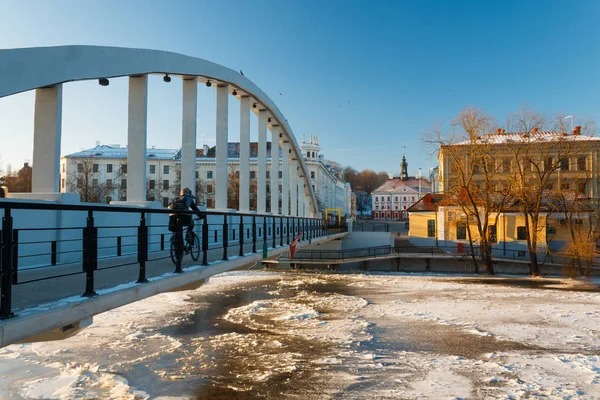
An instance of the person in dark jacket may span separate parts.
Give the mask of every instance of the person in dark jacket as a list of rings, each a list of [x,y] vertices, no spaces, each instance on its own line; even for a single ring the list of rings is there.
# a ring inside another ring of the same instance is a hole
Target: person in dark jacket
[[[170,207],[171,209],[176,210],[185,211],[190,210],[195,211],[200,219],[204,219],[206,216],[197,206],[191,191],[188,187],[180,190],[180,196],[174,199]],[[180,217],[180,221],[183,227],[188,227],[188,234],[186,238],[191,245],[192,239],[191,231],[193,233],[194,224],[194,220],[190,214],[183,214],[178,217]],[[170,225],[172,225],[177,214],[170,214],[171,220]]]

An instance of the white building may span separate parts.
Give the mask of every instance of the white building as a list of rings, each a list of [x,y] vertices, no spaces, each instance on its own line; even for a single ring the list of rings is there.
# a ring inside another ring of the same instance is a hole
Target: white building
[[[60,192],[65,193],[79,193],[83,201],[100,202],[127,201],[127,148],[117,144],[101,145],[98,141],[95,147],[61,157]],[[180,190],[181,153],[180,149],[158,149],[154,147],[147,149],[146,196],[148,201],[159,201],[165,208]],[[315,191],[319,203],[323,211],[327,208],[339,208],[343,215],[349,215],[351,211],[351,189],[349,184],[339,181],[323,162],[318,143],[311,142],[302,144],[302,152],[309,171],[311,183]],[[215,205],[215,180],[216,176],[215,147],[196,149],[196,191],[199,204],[212,209]],[[228,142],[228,163],[229,173],[235,172],[239,176],[240,144],[236,142]],[[258,144],[254,141],[250,146],[250,179],[255,182],[258,169]],[[271,165],[271,143],[267,141],[267,167],[266,178],[270,183]],[[279,193],[282,189],[281,181],[282,175],[282,156],[279,163]],[[277,213],[282,209],[280,198]]]
[[[403,156],[401,167],[401,173],[399,177],[390,176],[390,179],[372,192],[372,219],[386,219],[388,220],[407,219],[408,215],[406,210],[421,199],[420,198],[431,191],[429,182],[421,177],[408,177],[406,158]]]

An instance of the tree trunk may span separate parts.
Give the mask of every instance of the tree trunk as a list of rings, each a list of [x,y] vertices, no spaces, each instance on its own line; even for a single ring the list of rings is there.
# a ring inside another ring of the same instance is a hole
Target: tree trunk
[[[473,242],[472,238],[471,229],[467,219],[467,231],[470,248],[471,252],[471,256],[473,261],[474,267],[474,272],[475,274],[479,274],[479,267],[476,256],[474,250]]]
[[[492,258],[491,249],[491,244],[487,240],[483,240],[480,245],[480,249],[482,262],[484,264],[484,268],[489,275],[495,275]]]
[[[537,253],[536,249],[535,242],[532,238],[531,231],[532,233],[532,228],[529,219],[529,214],[526,212],[522,213],[525,217],[525,223],[527,239],[527,244],[530,257],[530,272],[532,276],[537,277],[541,276],[537,258]],[[537,235],[537,228],[533,222],[534,226],[534,231]]]

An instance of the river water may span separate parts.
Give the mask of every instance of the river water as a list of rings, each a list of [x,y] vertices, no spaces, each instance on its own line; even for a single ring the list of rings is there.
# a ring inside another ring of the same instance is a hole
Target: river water
[[[399,293],[387,281],[403,277],[377,277],[366,284],[364,275],[290,274],[270,274],[241,272],[215,277],[197,289],[162,295],[98,316],[91,328],[65,341],[12,346],[0,351],[0,399],[52,399],[88,398],[109,399],[240,399],[453,398],[495,398],[501,385],[485,383],[485,378],[469,373],[471,367],[488,359],[490,354],[515,353],[539,356],[552,350],[535,344],[493,335],[431,318],[398,319],[393,305],[414,304],[436,295],[405,286]],[[433,367],[447,369],[438,377],[431,377]],[[585,354],[595,350],[583,348],[576,353]]]

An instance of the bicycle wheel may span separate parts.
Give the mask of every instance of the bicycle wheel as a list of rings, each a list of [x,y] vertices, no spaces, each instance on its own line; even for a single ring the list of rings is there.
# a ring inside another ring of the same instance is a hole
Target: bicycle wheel
[[[200,254],[200,245],[199,238],[194,232],[193,235],[193,243],[191,248],[190,251],[191,256],[194,261],[198,261]]]

